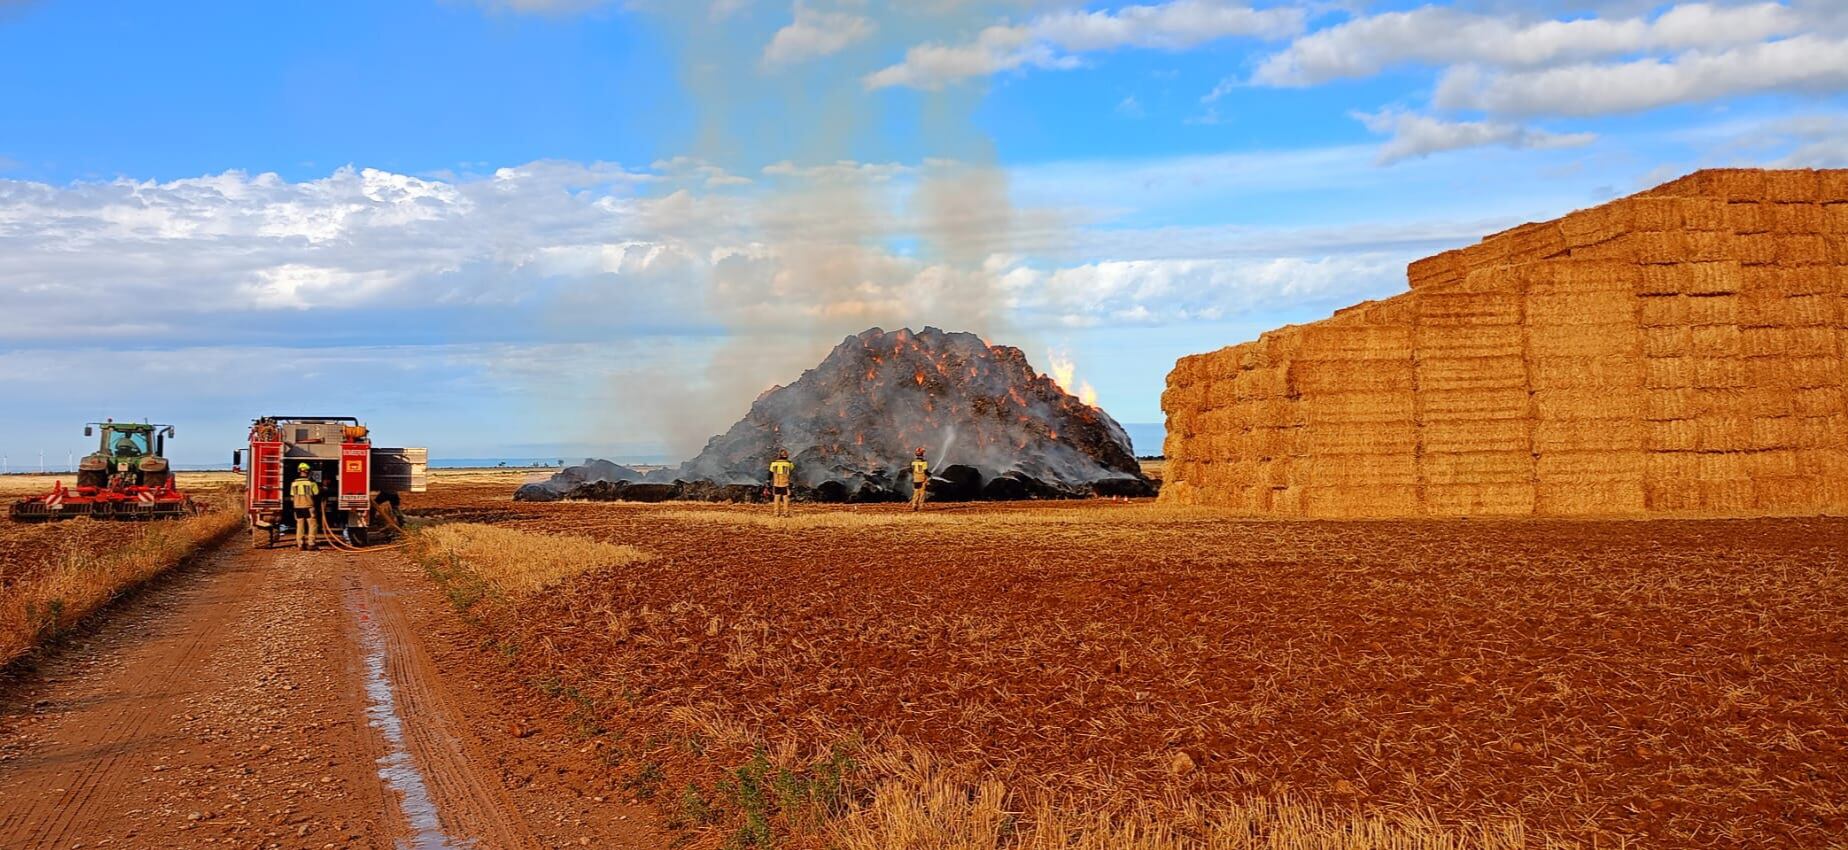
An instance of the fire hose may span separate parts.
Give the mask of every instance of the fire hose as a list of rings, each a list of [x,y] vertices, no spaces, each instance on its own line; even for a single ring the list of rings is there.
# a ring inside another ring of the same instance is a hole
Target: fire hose
[[[340,536],[331,534],[327,528],[324,517],[320,511],[316,511],[311,519],[321,538],[326,540],[337,550],[353,553],[360,553],[398,549],[406,546],[408,541],[401,541],[396,543],[362,547],[354,545],[344,540]],[[397,523],[390,523],[395,527]]]

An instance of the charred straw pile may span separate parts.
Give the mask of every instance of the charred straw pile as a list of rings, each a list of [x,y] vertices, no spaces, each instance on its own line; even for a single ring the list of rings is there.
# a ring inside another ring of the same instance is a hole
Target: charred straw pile
[[[796,465],[794,497],[800,501],[867,502],[902,500],[910,494],[909,464],[916,448],[926,447],[932,467],[932,498],[954,500],[1088,497],[1094,495],[1153,495],[1155,489],[1142,475],[1124,429],[1104,411],[1083,403],[1033,368],[1019,348],[989,345],[973,334],[926,328],[922,332],[870,330],[844,339],[819,365],[788,386],[772,388],[757,399],[746,416],[681,467],[646,474],[573,467],[548,482],[522,487],[515,497],[534,501],[561,498],[652,501],[675,499],[753,501],[762,498],[769,463],[779,450],[787,450]]]
[[[1163,406],[1169,418],[1164,499],[1260,514],[1328,517],[1497,515],[1808,514],[1848,511],[1848,171],[1713,170],[1547,223],[1529,224],[1410,265],[1410,293],[1341,310],[1329,320],[1268,332],[1254,342],[1180,359],[1169,378]]]

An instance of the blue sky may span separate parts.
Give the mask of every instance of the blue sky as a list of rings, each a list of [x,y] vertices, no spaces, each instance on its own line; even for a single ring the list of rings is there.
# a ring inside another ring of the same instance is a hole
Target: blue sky
[[[588,0],[249,4],[0,2],[0,386],[0,448],[15,468],[81,448],[80,422],[111,415],[178,423],[180,460],[207,463],[229,452],[252,415],[303,410],[368,417],[382,441],[429,445],[438,456],[680,455],[723,428],[765,387],[793,379],[843,336],[871,325],[965,328],[1022,348],[1044,369],[1059,351],[1121,422],[1159,422],[1159,393],[1172,360],[1403,289],[1405,262],[1526,220],[1552,218],[1708,165],[1848,166],[1848,14],[1835,2],[1271,2],[1146,0],[1142,3]]]

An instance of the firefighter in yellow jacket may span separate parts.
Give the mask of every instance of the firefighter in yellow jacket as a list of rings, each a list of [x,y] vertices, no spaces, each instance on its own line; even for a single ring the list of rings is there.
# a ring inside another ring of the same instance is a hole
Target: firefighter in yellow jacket
[[[790,495],[793,484],[793,473],[796,465],[790,460],[788,450],[779,450],[776,460],[770,463],[771,482],[773,505],[773,516],[787,516],[790,512]]]
[[[290,499],[293,512],[298,549],[311,550],[317,547],[315,509],[320,490],[318,483],[311,478],[309,464],[302,463],[298,465],[299,477],[290,484]]]
[[[914,459],[911,463],[911,478],[913,486],[913,493],[911,499],[911,508],[914,512],[921,510],[926,498],[929,479],[929,464],[925,456],[925,448],[916,449]]]

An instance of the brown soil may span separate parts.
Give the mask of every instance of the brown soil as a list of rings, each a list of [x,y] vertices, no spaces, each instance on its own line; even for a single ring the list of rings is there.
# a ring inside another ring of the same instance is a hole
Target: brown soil
[[[434,847],[531,848],[564,846],[655,847],[661,842],[646,813],[618,797],[610,778],[567,728],[547,720],[557,709],[531,696],[481,651],[425,579],[394,553],[252,551],[241,540],[116,606],[93,632],[73,638],[0,688],[0,846],[11,848],[229,846],[248,847]],[[417,787],[404,777],[420,778],[428,803],[399,789]],[[388,763],[394,738],[402,740],[399,761]],[[392,708],[375,705],[379,693],[391,694]]]
[[[1574,843],[1625,837],[1657,847],[1827,847],[1848,829],[1848,521],[1840,519],[1622,522],[1237,522],[1211,514],[1100,502],[1073,506],[942,506],[915,523],[884,508],[860,510],[863,525],[790,524],[782,529],[737,522],[731,508],[506,503],[504,492],[453,492],[428,507],[446,516],[637,544],[661,556],[640,565],[583,576],[528,603],[494,628],[523,660],[594,700],[613,729],[669,729],[674,708],[704,707],[775,742],[849,730],[981,764],[1084,800],[1159,797],[1179,789],[1187,794],[1283,795],[1368,810],[1416,808],[1459,820],[1515,814],[1537,834]],[[645,756],[693,772],[687,748],[661,744]],[[713,762],[744,757],[705,751]]]

